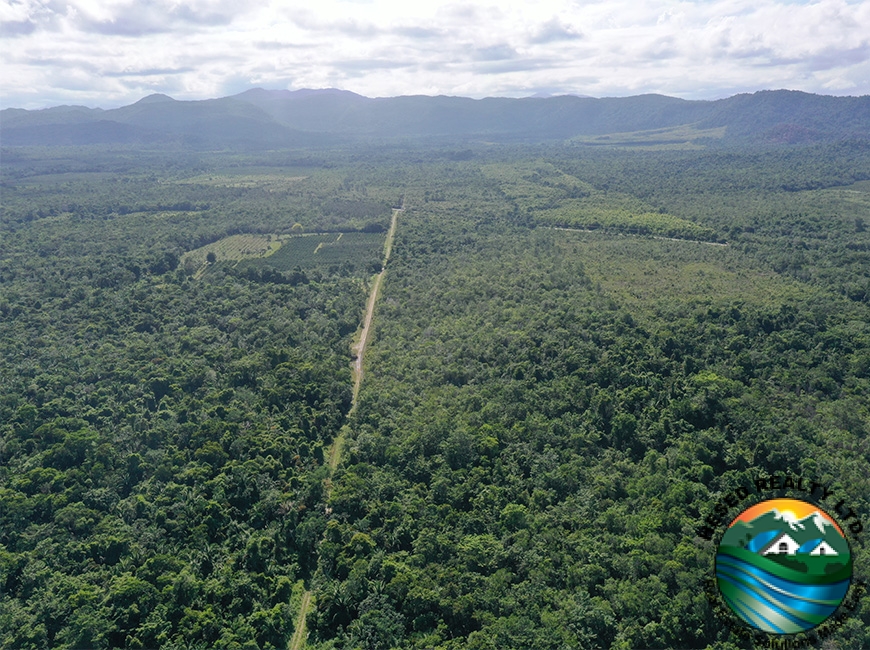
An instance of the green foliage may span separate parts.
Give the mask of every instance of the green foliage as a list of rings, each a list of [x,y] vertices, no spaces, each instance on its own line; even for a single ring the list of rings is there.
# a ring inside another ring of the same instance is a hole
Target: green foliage
[[[221,270],[221,261],[202,281],[153,260],[180,259],[180,245],[225,233],[234,210],[216,190],[207,224],[199,214],[162,217],[140,212],[117,213],[109,205],[96,223],[66,212],[57,218],[5,222],[0,244],[2,322],[0,326],[0,547],[2,554],[0,647],[284,647],[294,628],[287,581],[305,576],[314,565],[308,520],[322,498],[323,449],[335,437],[350,406],[350,337],[362,313],[364,296],[354,280],[335,277],[304,283],[251,282]],[[118,199],[111,184],[93,197],[85,184],[65,180],[67,187],[17,185],[10,206],[63,191],[68,201],[80,195],[96,203]],[[154,181],[129,179],[141,187],[154,187]],[[167,193],[193,187],[168,184]],[[263,222],[272,231],[282,222]]]
[[[653,211],[649,205],[629,195],[600,190],[570,175],[548,163],[541,162],[533,166],[496,164],[483,169],[484,173],[500,182],[500,188],[514,203],[516,210],[544,223],[562,227],[619,232],[706,241],[716,241],[715,231],[692,222],[660,211]]]
[[[0,648],[287,647],[306,585],[315,592],[308,644],[325,648],[744,647],[715,619],[703,594],[711,554],[694,532],[718,496],[764,471],[789,471],[836,484],[865,521],[869,510],[870,346],[868,302],[867,151],[857,143],[786,150],[616,153],[571,146],[478,148],[465,152],[389,147],[347,152],[181,155],[115,150],[4,153],[4,200],[0,239]],[[388,209],[405,202],[377,313],[358,408],[351,417],[350,348],[364,305],[363,280],[381,262]],[[219,258],[199,280],[181,263],[184,253],[239,233],[287,236],[284,253],[241,265]],[[870,612],[865,602],[833,640],[846,648],[866,646]],[[572,232],[539,226],[571,217],[618,215],[594,232]],[[328,483],[327,448],[343,426],[351,430],[346,455]],[[853,545],[856,571],[869,568],[861,540]],[[728,241],[728,247],[635,235]]]
[[[291,237],[278,251],[269,257],[244,262],[244,268],[261,269],[261,273],[268,269],[274,269],[284,272],[294,269],[309,273],[313,270],[329,274],[339,274],[346,276],[353,274],[367,276],[379,271],[383,254],[385,235],[381,233],[342,232],[335,234]]]

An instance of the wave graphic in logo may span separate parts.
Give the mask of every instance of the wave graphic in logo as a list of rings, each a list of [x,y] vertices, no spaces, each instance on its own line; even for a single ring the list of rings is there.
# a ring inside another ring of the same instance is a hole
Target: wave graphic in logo
[[[793,634],[809,630],[821,624],[834,613],[846,596],[852,579],[852,560],[850,550],[840,527],[825,511],[812,504],[794,499],[772,499],[748,508],[733,521],[723,536],[716,557],[716,578],[720,593],[731,610],[748,625],[772,634]]]

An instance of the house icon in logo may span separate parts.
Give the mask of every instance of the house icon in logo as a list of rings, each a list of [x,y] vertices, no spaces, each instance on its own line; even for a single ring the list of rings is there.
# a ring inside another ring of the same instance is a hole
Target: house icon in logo
[[[837,551],[825,541],[820,539],[814,539],[804,543],[803,545],[798,544],[788,533],[782,532],[771,540],[760,552],[763,556],[774,555],[785,555],[792,556],[798,554],[808,554],[814,556],[838,556]]]
[[[796,555],[800,546],[788,533],[783,532],[772,540],[761,552],[762,555]]]
[[[825,555],[834,556],[839,555],[827,542],[823,541],[817,545],[817,547],[810,552],[810,555],[816,556]]]

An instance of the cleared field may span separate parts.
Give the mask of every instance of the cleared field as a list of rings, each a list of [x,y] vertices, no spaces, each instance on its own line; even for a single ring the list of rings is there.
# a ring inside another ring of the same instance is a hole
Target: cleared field
[[[51,185],[67,183],[96,182],[105,182],[115,180],[118,175],[114,172],[65,172],[61,173],[54,173],[35,175],[27,177],[21,184],[22,186],[33,185]]]
[[[673,215],[655,212],[638,212],[621,209],[614,209],[604,206],[584,205],[580,202],[567,201],[557,209],[539,211],[535,216],[541,221],[552,225],[594,230],[601,229],[620,232],[705,241],[716,241],[716,235],[712,230]]]
[[[271,235],[241,234],[227,237],[194,250],[190,251],[182,256],[181,261],[183,268],[197,271],[197,277],[201,276],[207,266],[208,253],[214,253],[217,262],[236,261],[254,258],[261,258],[271,255],[282,247],[282,241],[286,240],[288,236]]]
[[[366,271],[374,263],[381,261],[385,239],[385,233],[372,233],[350,232],[305,236],[297,236],[287,239],[279,250],[268,258],[252,262],[253,266],[269,266],[280,271],[292,270],[298,266],[303,269],[327,269],[332,266],[339,266],[346,263],[352,266],[355,271]]]
[[[519,211],[527,213],[540,222],[555,226],[636,234],[705,241],[717,241],[716,233],[710,229],[677,216],[656,211],[642,200],[622,193],[602,191],[588,183],[564,172],[549,163],[539,162],[516,165],[495,164],[482,167],[483,174],[499,183],[503,192],[513,201]]]
[[[277,172],[257,174],[208,173],[175,181],[179,184],[194,184],[220,187],[251,188],[261,186],[272,186],[296,183],[306,179],[308,175],[288,174]]]
[[[566,232],[560,246],[564,246],[565,254],[581,257],[586,272],[594,283],[621,303],[630,305],[635,317],[642,320],[660,318],[654,315],[677,305],[707,305],[712,300],[761,305],[773,303],[788,304],[812,293],[813,289],[760,267],[749,266],[739,253],[725,247],[699,246],[681,242],[634,238],[579,232]]]
[[[726,127],[719,127],[707,129],[698,129],[690,125],[683,125],[678,127],[592,136],[577,136],[570,141],[585,145],[622,147],[642,147],[646,149],[701,148],[704,141],[722,139],[725,135]]]

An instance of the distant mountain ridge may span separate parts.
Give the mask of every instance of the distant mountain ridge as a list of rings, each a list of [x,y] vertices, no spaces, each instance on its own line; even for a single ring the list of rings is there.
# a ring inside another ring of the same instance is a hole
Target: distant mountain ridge
[[[161,93],[148,96],[133,104],[110,110],[65,105],[37,111],[10,109],[0,111],[0,143],[6,146],[120,143],[157,144],[170,141],[201,147],[263,147],[304,146],[365,139],[411,138],[482,139],[498,141],[537,141],[577,139],[590,144],[619,144],[606,136],[643,132],[650,143],[655,142],[656,133],[673,140],[676,129],[689,129],[696,134],[712,134],[703,142],[783,144],[837,140],[848,138],[870,139],[870,97],[836,97],[781,90],[739,95],[717,101],[690,101],[655,94],[620,98],[595,98],[566,95],[548,97],[475,99],[443,96],[410,96],[371,98],[339,89],[267,90],[257,88],[229,97],[199,101],[179,101]]]

